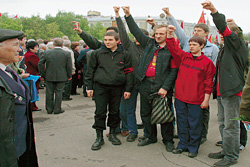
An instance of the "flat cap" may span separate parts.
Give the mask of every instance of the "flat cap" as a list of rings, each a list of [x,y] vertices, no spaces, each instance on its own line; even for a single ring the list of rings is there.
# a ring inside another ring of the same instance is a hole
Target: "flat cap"
[[[9,39],[17,38],[25,34],[23,33],[25,32],[12,30],[7,29],[0,29],[0,42],[2,42]]]

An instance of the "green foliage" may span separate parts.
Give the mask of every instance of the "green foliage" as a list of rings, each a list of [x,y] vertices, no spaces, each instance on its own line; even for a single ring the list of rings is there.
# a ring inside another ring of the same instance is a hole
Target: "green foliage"
[[[72,21],[78,21],[82,30],[87,32],[94,36],[95,37],[100,40],[103,40],[106,28],[101,25],[101,23],[98,23],[95,25],[88,26],[88,24],[87,19],[86,19],[81,15],[77,15],[72,12],[69,12],[59,11],[55,17],[53,17],[50,15],[46,15],[45,19],[40,18],[40,16],[33,16],[28,18],[24,17],[18,18],[19,19],[14,19],[8,18],[8,14],[6,13],[2,14],[0,28],[7,29],[17,30],[21,30],[25,32],[26,35],[28,35],[27,39],[39,39],[39,38],[48,40],[53,37],[57,37],[68,36],[71,41],[77,41],[81,40],[81,39],[77,33],[77,32],[73,30],[73,26]]]
[[[248,41],[249,43],[250,41],[250,33],[246,33],[245,35],[244,33],[244,40]]]
[[[237,117],[233,119],[229,119],[232,120],[238,120],[243,121],[247,121],[249,120],[245,117],[247,116],[242,115],[241,114],[239,118]]]

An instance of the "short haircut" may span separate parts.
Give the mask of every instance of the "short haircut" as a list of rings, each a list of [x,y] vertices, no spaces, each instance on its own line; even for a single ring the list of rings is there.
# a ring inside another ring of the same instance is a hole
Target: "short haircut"
[[[71,44],[71,48],[73,51],[76,47],[80,45],[80,43],[78,42],[72,42]]]
[[[203,43],[205,47],[206,41],[204,38],[197,36],[192,36],[194,37],[190,38],[189,42],[195,42],[199,43],[200,47]]]
[[[31,41],[26,44],[26,48],[28,51],[32,51],[30,50],[35,48],[35,46],[39,46],[37,42],[35,41]]]
[[[117,34],[118,32],[118,28],[114,26],[110,26],[112,27],[108,27],[106,30],[107,33],[108,30],[112,30],[116,32]]]
[[[44,44],[39,44],[39,49],[41,49],[47,45]]]
[[[142,28],[141,29],[141,30],[144,34],[148,36],[149,34],[150,33],[146,30]]]
[[[21,40],[26,37],[26,35],[24,34],[20,36],[19,35],[18,40],[22,41]]]
[[[44,43],[43,39],[40,38],[36,40],[38,44],[40,44]]]
[[[71,47],[71,41],[69,40],[63,40],[63,45],[67,47]]]
[[[63,36],[62,39],[65,40],[69,40],[68,36]]]
[[[227,22],[227,24],[230,30],[237,33],[238,36],[244,40],[243,36],[243,32],[237,25],[237,24],[229,22]]]
[[[44,40],[44,44],[47,45],[49,41],[48,40]]]
[[[63,39],[61,38],[54,38],[53,45],[56,46],[62,47],[63,45]]]
[[[207,25],[203,23],[199,23],[195,25],[194,28],[202,28],[205,32],[209,32],[209,28],[208,25]]]
[[[109,31],[111,32],[108,32],[104,35],[107,36],[113,36],[117,42],[119,39],[119,35],[115,32],[113,31]]]
[[[153,28],[154,34],[156,30],[160,28],[166,28],[166,33],[167,31],[168,24],[160,24],[162,25],[157,25]]]

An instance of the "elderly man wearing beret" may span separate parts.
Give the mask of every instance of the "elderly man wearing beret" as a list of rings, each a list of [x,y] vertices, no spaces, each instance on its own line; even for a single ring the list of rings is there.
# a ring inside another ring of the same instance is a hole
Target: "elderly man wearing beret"
[[[32,118],[30,107],[29,95],[29,91],[27,87],[23,81],[19,77],[14,70],[7,66],[12,63],[18,61],[18,53],[20,50],[18,37],[23,36],[23,32],[4,29],[0,29],[0,167],[38,167],[37,157],[35,148],[34,135],[33,123]]]

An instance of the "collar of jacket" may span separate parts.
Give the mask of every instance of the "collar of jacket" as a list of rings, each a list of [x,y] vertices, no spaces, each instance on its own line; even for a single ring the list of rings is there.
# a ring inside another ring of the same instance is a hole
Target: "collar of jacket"
[[[206,39],[206,43],[205,47],[209,47],[213,45],[207,40],[209,39]]]
[[[157,50],[161,47],[159,45],[156,41],[155,39],[154,42],[155,40],[155,45],[158,49]],[[160,49],[168,50],[167,47],[167,43],[165,46]]]
[[[0,87],[3,87],[7,93],[8,93],[14,96],[12,91],[8,85],[2,77],[0,75]]]
[[[201,55],[196,58],[195,59],[196,60],[200,60],[204,58],[205,57],[204,52],[201,52]],[[188,57],[192,59],[194,59],[193,56],[191,52]]]
[[[107,52],[112,53],[112,51],[108,48],[107,48],[104,43],[101,47],[103,50],[103,52]],[[120,43],[119,45],[118,43],[117,48],[113,53],[117,52],[121,52],[123,49]]]
[[[25,53],[25,56],[37,55],[33,53],[34,52],[28,51]]]

